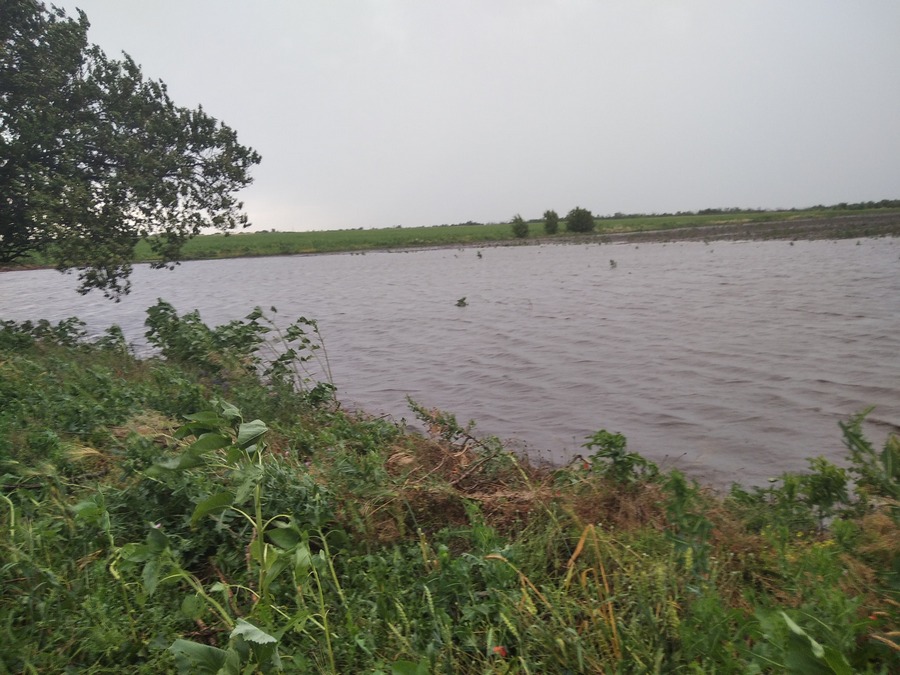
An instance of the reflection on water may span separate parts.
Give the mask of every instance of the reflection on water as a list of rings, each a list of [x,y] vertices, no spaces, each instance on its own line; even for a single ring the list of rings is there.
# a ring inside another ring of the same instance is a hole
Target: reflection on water
[[[49,270],[0,274],[0,318],[17,320],[79,316],[97,331],[117,322],[131,340],[141,341],[146,308],[162,297],[182,312],[197,308],[207,323],[221,323],[244,316],[255,306],[275,306],[285,322],[302,314],[319,320],[342,401],[376,413],[411,418],[404,397],[454,413],[462,421],[475,419],[481,432],[517,440],[518,446],[543,459],[563,461],[578,453],[585,437],[602,427],[626,434],[631,449],[714,484],[759,483],[786,470],[803,470],[806,457],[823,455],[837,461],[845,455],[837,422],[873,404],[870,429],[878,444],[900,419],[900,240],[870,239],[861,241],[741,242],[535,246],[475,249],[272,258],[185,263],[173,273],[136,268],[133,294],[120,304],[74,293],[74,279]],[[455,305],[465,295],[468,307]]]

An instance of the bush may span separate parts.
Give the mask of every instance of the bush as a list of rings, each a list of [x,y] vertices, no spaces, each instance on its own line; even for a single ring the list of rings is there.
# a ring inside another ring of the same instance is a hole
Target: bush
[[[558,233],[559,219],[558,214],[552,210],[548,210],[543,214],[544,220],[544,230],[546,234],[551,235]]]
[[[576,207],[567,214],[566,221],[566,227],[569,232],[576,232],[580,233],[593,231],[595,226],[594,218],[590,210]]]
[[[518,214],[512,219],[511,224],[513,233],[516,238],[526,238],[529,233],[529,227],[527,222]]]

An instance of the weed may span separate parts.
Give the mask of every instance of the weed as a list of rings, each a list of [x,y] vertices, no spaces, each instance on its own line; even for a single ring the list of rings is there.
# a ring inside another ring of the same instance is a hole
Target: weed
[[[881,452],[876,452],[875,447],[864,437],[861,426],[863,422],[872,409],[870,408],[854,416],[846,423],[839,423],[844,437],[844,442],[850,452],[849,459],[851,463],[849,471],[856,475],[856,493],[865,504],[873,497],[885,500],[896,521],[900,516],[900,438],[893,434],[888,437]]]
[[[627,439],[620,433],[611,433],[604,429],[594,433],[582,447],[590,449],[597,449],[590,456],[588,460],[592,469],[622,484],[633,483],[640,479],[652,478],[658,475],[658,467],[652,462],[638,454],[627,451]]]
[[[820,531],[824,529],[825,519],[833,515],[836,505],[845,504],[849,501],[846,470],[838,467],[821,457],[808,460],[812,472],[801,477],[800,482],[800,490],[810,507],[815,509],[818,517]]]

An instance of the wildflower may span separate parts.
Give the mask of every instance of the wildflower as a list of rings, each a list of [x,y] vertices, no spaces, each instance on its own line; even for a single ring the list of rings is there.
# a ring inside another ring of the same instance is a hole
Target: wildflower
[[[501,645],[493,646],[493,653],[497,655],[502,658],[508,657],[508,653],[505,647]]]

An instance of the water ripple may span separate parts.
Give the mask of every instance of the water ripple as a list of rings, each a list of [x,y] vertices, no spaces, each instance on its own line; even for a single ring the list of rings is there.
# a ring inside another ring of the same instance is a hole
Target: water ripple
[[[411,418],[405,397],[455,413],[460,420],[475,419],[481,431],[513,439],[540,458],[561,462],[580,452],[585,437],[602,427],[627,434],[632,450],[721,486],[733,480],[758,484],[783,471],[804,469],[807,456],[823,455],[837,462],[845,455],[836,423],[869,406],[877,406],[869,425],[878,442],[900,423],[900,241],[893,238],[835,242],[733,242],[624,245],[484,248],[479,259],[471,249],[193,262],[170,273],[136,268],[133,294],[120,304],[74,294],[74,279],[48,270],[0,274],[0,317],[17,320],[79,316],[96,332],[117,322],[130,340],[141,343],[146,308],[162,296],[181,312],[198,308],[206,322],[217,324],[245,316],[255,305],[276,306],[285,322],[302,315],[319,320],[342,399],[375,413]],[[468,307],[455,305],[465,295]]]

